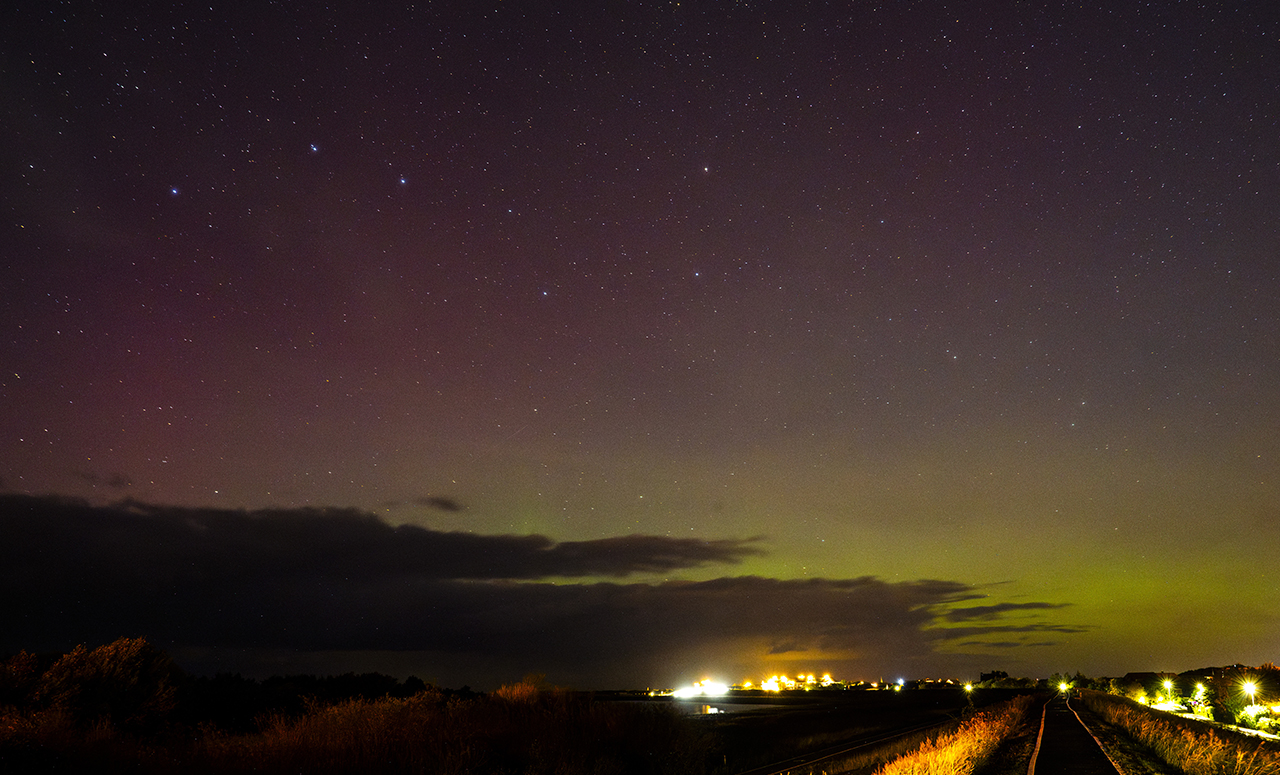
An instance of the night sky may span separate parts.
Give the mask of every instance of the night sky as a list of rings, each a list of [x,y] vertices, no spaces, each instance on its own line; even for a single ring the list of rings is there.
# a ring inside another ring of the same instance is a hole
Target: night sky
[[[558,684],[601,688],[824,671],[845,679],[1078,671],[1093,676],[1277,660],[1280,546],[1280,23],[1268,4],[1023,3],[491,2],[483,3],[19,3],[0,9],[0,561],[0,652],[145,635],[192,669],[273,672],[376,670],[486,688],[536,672]]]

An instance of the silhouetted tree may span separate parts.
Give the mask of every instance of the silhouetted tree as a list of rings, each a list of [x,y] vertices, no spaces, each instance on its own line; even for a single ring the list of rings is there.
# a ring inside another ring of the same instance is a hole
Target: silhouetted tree
[[[29,704],[36,689],[41,673],[36,655],[23,651],[0,664],[0,706],[24,707]]]
[[[175,704],[175,685],[181,674],[170,658],[141,638],[121,638],[109,644],[90,650],[81,645],[58,660],[40,678],[34,694],[35,701],[42,706],[64,710],[78,723],[87,726],[105,719],[120,730],[142,733],[154,732],[167,722]]]

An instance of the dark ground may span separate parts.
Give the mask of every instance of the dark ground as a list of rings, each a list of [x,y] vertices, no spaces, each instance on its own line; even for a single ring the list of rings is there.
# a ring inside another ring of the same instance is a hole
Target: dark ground
[[[740,772],[781,760],[801,753],[869,735],[930,723],[939,723],[959,719],[970,703],[961,689],[923,689],[900,691],[853,691],[811,692],[788,698],[768,696],[761,701],[787,705],[706,717],[710,731],[717,738],[719,761],[712,763],[726,772]],[[974,692],[974,706],[981,707],[1002,702],[1026,690],[991,689]]]
[[[1129,737],[1125,732],[1106,723],[1076,703],[1074,707],[1111,759],[1124,775],[1180,775],[1180,771],[1167,765],[1147,747]],[[1037,703],[1022,729],[1003,744],[989,764],[978,775],[1026,775],[1039,730],[1041,703]],[[1050,761],[1042,747],[1036,775],[1047,775],[1050,771]]]

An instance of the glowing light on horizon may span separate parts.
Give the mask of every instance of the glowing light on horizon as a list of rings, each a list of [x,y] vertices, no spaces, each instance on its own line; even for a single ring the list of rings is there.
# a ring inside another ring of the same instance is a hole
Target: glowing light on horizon
[[[705,679],[702,681],[693,683],[693,685],[675,690],[673,696],[677,698],[685,698],[701,696],[721,696],[728,693],[729,688],[726,684],[714,681],[710,679]]]

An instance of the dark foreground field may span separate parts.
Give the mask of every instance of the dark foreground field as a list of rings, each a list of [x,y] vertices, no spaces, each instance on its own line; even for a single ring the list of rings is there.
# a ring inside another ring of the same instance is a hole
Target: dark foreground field
[[[845,742],[877,737],[896,731],[957,720],[970,711],[970,698],[959,688],[895,691],[825,691],[801,693],[782,698],[766,697],[760,701],[777,705],[712,717],[708,724],[720,755],[720,769],[729,772],[742,772],[783,760],[798,754],[837,747]],[[1018,694],[1019,690],[992,689],[975,691],[972,707],[982,707],[1004,701]]]
[[[729,714],[694,715],[675,701],[656,702],[636,695],[574,692],[526,682],[488,693],[442,690],[415,680],[400,682],[386,676],[294,677],[257,682],[231,675],[210,679],[184,676],[165,655],[143,641],[125,639],[96,650],[79,650],[55,659],[20,654],[0,664],[0,772],[289,773],[515,773],[571,775],[581,773],[718,775],[743,772],[802,753],[906,728],[957,720],[972,710],[962,690],[836,691],[734,697],[735,701],[761,705]],[[980,707],[1009,698],[1011,691],[978,690],[972,700]]]
[[[315,701],[296,715],[280,713],[259,717],[254,731],[230,732],[213,725],[170,725],[149,731],[120,729],[105,717],[83,725],[67,710],[46,709],[24,715],[8,710],[0,743],[0,769],[9,772],[156,772],[543,773],[699,773],[709,775],[742,772],[804,752],[876,733],[959,718],[966,709],[965,697],[956,691],[847,692],[776,698],[773,706],[717,716],[688,715],[671,703],[637,702],[521,684],[483,695],[451,695],[429,688],[407,698],[355,699],[326,704]]]

